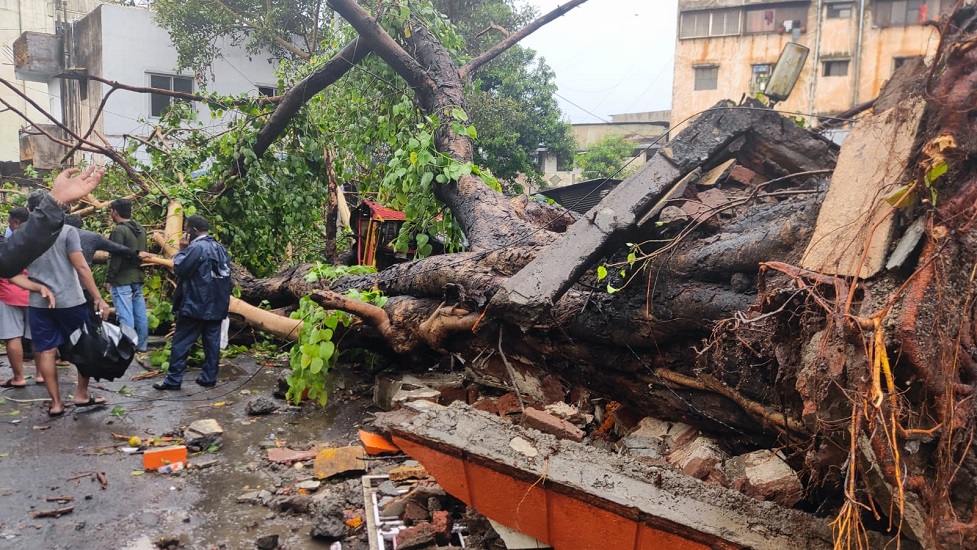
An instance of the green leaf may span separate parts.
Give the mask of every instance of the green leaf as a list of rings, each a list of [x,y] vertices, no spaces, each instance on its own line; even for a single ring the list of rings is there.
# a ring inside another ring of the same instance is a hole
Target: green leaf
[[[110,416],[119,417],[121,417],[125,415],[125,408],[120,405],[115,405],[110,412]]]
[[[622,289],[618,288],[615,288],[609,284],[607,286],[607,291],[609,294],[613,294],[618,292]]]
[[[466,112],[462,109],[456,107],[451,110],[451,115],[454,119],[459,120],[463,122],[468,120],[468,116]]]
[[[132,477],[133,476],[140,476],[145,474],[145,470],[135,470],[131,472]]]
[[[597,271],[598,282],[599,281],[600,281],[607,277],[608,273],[606,267],[602,265],[603,266],[598,266]]]
[[[324,365],[324,362],[322,358],[317,356],[318,357],[311,358],[309,370],[313,374],[318,374],[321,372]]]
[[[913,197],[904,197],[911,190],[914,185],[914,182],[911,183],[899,188],[885,196],[884,199],[889,205],[894,207],[898,205],[899,207],[904,208],[911,206],[915,202]]]
[[[325,342],[321,345],[319,356],[323,361],[327,361],[332,358],[335,353],[335,343],[331,342]]]
[[[925,175],[925,180],[928,185],[933,182],[946,173],[948,169],[948,165],[945,161],[941,161],[931,168]]]

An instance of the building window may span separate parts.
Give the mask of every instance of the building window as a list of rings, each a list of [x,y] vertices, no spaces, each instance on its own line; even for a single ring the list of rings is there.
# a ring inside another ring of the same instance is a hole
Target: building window
[[[898,69],[907,63],[919,59],[923,59],[923,56],[905,56],[901,57],[893,57],[893,71]]]
[[[942,8],[940,0],[876,0],[873,4],[873,24],[878,27],[905,26],[921,24],[927,21],[937,19]]]
[[[717,36],[725,36],[736,35],[740,33],[740,10],[732,9],[717,10],[682,12],[679,33],[679,39]]]
[[[850,19],[852,15],[852,3],[830,3],[827,5],[826,16],[827,19]]]
[[[694,91],[707,90],[714,90],[718,89],[718,71],[719,67],[716,65],[711,66],[694,67],[695,72]]]
[[[778,7],[747,10],[745,14],[744,32],[748,34],[771,33],[789,33],[796,28],[800,28],[804,32],[807,22],[808,6]]]
[[[150,87],[178,92],[193,93],[193,79],[190,77],[150,74]],[[159,117],[163,115],[173,99],[169,96],[152,92],[151,97],[151,117]]]
[[[754,64],[752,67],[752,72],[750,82],[750,91],[751,95],[759,94],[764,92],[767,82],[769,79],[773,64]]]
[[[843,77],[848,75],[849,60],[845,59],[846,60],[832,60],[824,61],[823,66],[823,76],[828,77]]]
[[[259,85],[257,88],[258,94],[261,97],[273,97],[277,96],[277,91],[276,87],[272,86],[263,86]]]

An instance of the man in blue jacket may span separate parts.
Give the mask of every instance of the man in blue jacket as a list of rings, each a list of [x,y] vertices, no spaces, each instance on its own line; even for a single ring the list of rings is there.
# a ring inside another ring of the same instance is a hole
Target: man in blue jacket
[[[204,387],[212,387],[216,384],[220,351],[221,324],[228,312],[232,284],[229,254],[209,233],[209,223],[202,216],[194,215],[185,220],[185,232],[180,242],[181,250],[173,258],[173,269],[179,282],[174,296],[173,312],[177,317],[171,350],[170,365],[167,375],[162,382],[153,384],[155,390],[180,390],[190,349],[193,343],[201,336],[205,357],[202,373],[194,382]]]

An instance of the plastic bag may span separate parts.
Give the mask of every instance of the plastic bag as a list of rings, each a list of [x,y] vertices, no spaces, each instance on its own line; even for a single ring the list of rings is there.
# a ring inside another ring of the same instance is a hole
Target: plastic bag
[[[94,379],[111,381],[123,375],[135,356],[137,336],[132,328],[126,325],[119,326],[98,319],[94,324],[94,329],[87,324],[76,330],[69,337],[69,342],[62,348],[62,357],[75,365],[80,374]]]

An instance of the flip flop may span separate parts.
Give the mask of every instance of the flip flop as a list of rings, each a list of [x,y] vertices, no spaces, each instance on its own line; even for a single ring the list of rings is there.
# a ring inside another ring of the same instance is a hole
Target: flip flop
[[[97,398],[91,395],[87,402],[82,403],[74,402],[75,407],[81,407],[102,406],[107,405],[108,401],[104,398]]]
[[[47,413],[47,415],[51,418],[56,418],[60,417],[64,415],[66,411],[66,408],[62,408],[62,410],[57,412],[53,412],[49,409]]]
[[[24,384],[20,385],[13,384],[13,378],[0,382],[0,388],[24,388],[27,386],[26,381]]]

